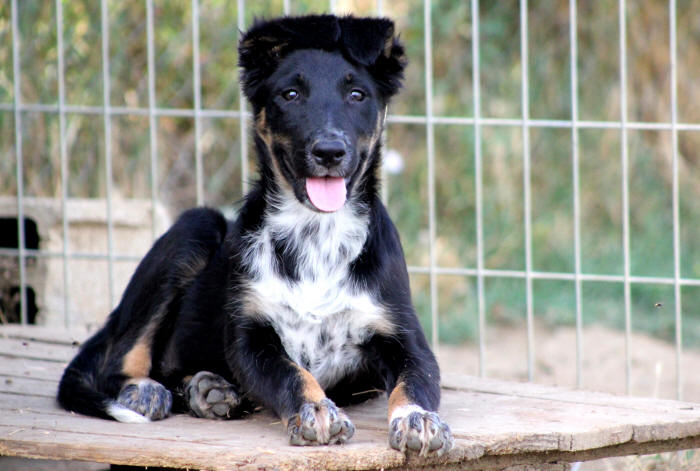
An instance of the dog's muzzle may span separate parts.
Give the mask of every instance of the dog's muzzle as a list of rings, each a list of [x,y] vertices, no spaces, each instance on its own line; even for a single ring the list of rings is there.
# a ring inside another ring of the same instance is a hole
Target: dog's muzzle
[[[307,159],[310,165],[308,176],[305,181],[306,192],[310,202],[317,210],[324,212],[333,212],[339,210],[345,203],[347,196],[346,178],[348,173],[352,152],[347,141],[342,133],[335,131],[327,131],[317,136],[308,149]]]
[[[347,153],[347,147],[345,143],[338,139],[326,139],[317,141],[312,147],[311,152],[315,163],[329,169],[335,167],[340,164]]]

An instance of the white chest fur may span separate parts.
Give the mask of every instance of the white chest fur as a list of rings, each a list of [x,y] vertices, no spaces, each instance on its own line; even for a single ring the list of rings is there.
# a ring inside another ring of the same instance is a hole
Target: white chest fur
[[[388,332],[392,329],[384,314],[384,309],[367,291],[356,286],[348,278],[348,266],[360,253],[367,236],[367,217],[353,212],[348,204],[336,213],[326,214],[313,212],[293,199],[287,199],[277,206],[280,210],[268,216],[260,232],[250,239],[244,262],[253,279],[248,287],[249,312],[265,319],[273,325],[291,359],[309,370],[323,388],[329,387],[358,366],[361,353],[358,346],[376,332]],[[297,280],[292,280],[279,274],[273,241],[284,241],[284,248],[293,252]]]

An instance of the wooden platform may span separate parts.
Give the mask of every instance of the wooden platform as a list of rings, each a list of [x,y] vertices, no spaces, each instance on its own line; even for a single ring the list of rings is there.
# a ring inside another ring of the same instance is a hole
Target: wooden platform
[[[0,325],[0,455],[61,460],[81,460],[131,465],[220,470],[310,470],[419,469],[533,469],[528,466],[536,464],[538,469],[567,469],[567,463],[619,455],[657,452],[700,447],[700,405],[695,404],[617,396],[460,376],[447,376],[444,380],[442,415],[451,426],[456,438],[455,449],[438,461],[425,461],[393,451],[387,446],[386,399],[379,399],[347,410],[358,430],[348,445],[323,447],[294,447],[287,445],[282,427],[276,418],[264,411],[244,420],[221,422],[198,419],[180,415],[145,425],[124,424],[70,414],[58,408],[54,399],[57,382],[67,361],[74,355],[86,333]]]

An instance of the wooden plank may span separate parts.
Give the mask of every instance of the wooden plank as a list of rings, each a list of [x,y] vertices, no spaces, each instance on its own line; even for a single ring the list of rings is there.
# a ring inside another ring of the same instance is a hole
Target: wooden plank
[[[129,464],[155,466],[165,464],[216,469],[230,469],[245,464],[244,469],[292,469],[296,466],[302,466],[306,469],[343,469],[352,463],[351,469],[371,469],[377,462],[364,459],[365,455],[380,456],[390,461],[380,461],[378,466],[401,465],[385,452],[394,453],[385,446],[386,432],[360,429],[352,444],[342,447],[300,448],[286,446],[278,423],[265,423],[262,416],[251,421],[219,422],[202,420],[179,416],[160,422],[145,425],[130,425],[75,416],[71,417],[32,418],[27,421],[0,426],[0,454],[6,454],[50,458],[91,460]],[[579,452],[523,453],[519,450],[507,450],[511,453],[489,454],[492,450],[482,449],[485,454],[478,461],[479,444],[458,440],[456,449],[446,460],[467,470],[488,463],[496,469],[496,464],[508,466],[518,462],[559,459],[576,460],[586,456],[590,449]],[[628,441],[622,448],[607,447],[609,453],[632,453],[639,450],[663,450],[675,446],[684,446],[684,442],[653,442],[650,447]],[[229,462],[230,457],[225,455],[226,462],[204,455],[206,451],[220,458],[222,448],[233,453],[235,460]],[[177,450],[182,449],[193,450],[193,454],[183,457]],[[354,451],[349,455],[360,461],[350,462],[344,452],[349,450]],[[58,448],[47,447],[47,442],[63,444]],[[320,460],[318,454],[332,454],[331,458]],[[259,443],[266,445],[261,456]],[[313,458],[303,455],[311,449]],[[274,457],[274,467],[266,456]],[[29,436],[23,434],[29,430],[35,433]],[[20,439],[25,443],[20,446],[15,442]],[[26,443],[34,442],[34,450]],[[419,465],[414,461],[411,466]]]
[[[162,443],[152,439],[142,438],[136,440],[122,439],[115,442],[114,437],[92,434],[81,434],[74,432],[68,432],[41,430],[11,426],[0,425],[0,455],[17,456],[46,459],[61,459],[91,461],[129,465],[190,467],[199,469],[204,466],[213,469],[222,469],[212,466],[210,455],[227,458],[230,451],[226,446],[191,444],[185,447],[171,447],[161,453],[159,458],[146,451],[152,449],[162,449]],[[236,455],[231,455],[232,462]]]
[[[2,364],[0,371],[4,375],[17,378],[29,378],[59,381],[62,375],[64,367],[62,363],[41,360],[22,358],[13,358],[3,357],[0,361]]]
[[[46,342],[9,338],[4,338],[0,340],[0,356],[12,358],[22,358],[52,361],[65,364],[78,352],[78,346],[44,343]]]
[[[29,378],[22,378],[12,377],[0,374],[0,393],[9,393],[19,395],[39,396],[52,398],[56,396],[58,383],[57,381]]]
[[[521,471],[539,471],[543,469],[548,470],[546,466],[551,465],[553,470],[568,469],[567,463],[597,460],[605,458],[632,455],[647,455],[665,452],[700,448],[700,437],[690,437],[685,439],[654,442],[640,444],[632,443],[615,446],[572,452],[535,453],[512,455],[486,455],[474,461],[467,461],[451,464],[447,467],[430,465],[419,469],[423,471],[477,471],[496,470],[507,471],[514,469]],[[401,467],[407,470],[412,468],[406,467]]]
[[[468,374],[443,374],[442,387],[449,390],[468,391],[527,398],[551,399],[558,401],[622,408],[663,413],[678,410],[700,410],[700,404],[672,400],[620,395],[582,390],[575,390],[567,388],[541,385],[532,383],[524,383],[477,377]]]
[[[87,329],[77,327],[69,329],[61,327],[28,326],[8,324],[10,325],[2,325],[0,329],[0,339],[5,338],[17,339],[35,341],[52,344],[57,344],[73,346],[81,343],[89,337],[90,333]]]
[[[121,435],[118,440],[113,436],[91,431],[87,433],[27,427],[0,425],[0,455],[21,456],[50,459],[64,459],[94,461],[144,466],[160,466],[220,470],[239,469],[244,470],[277,469],[281,470],[304,469],[314,470],[367,469],[377,469],[381,467],[397,467],[407,463],[405,456],[383,444],[379,432],[367,430],[359,431],[351,443],[345,445],[321,447],[295,447],[284,444],[281,432],[278,440],[271,440],[269,435],[247,435],[244,440],[231,430],[227,440],[198,442],[180,439],[176,441],[153,438],[149,435],[134,437]],[[430,461],[413,459],[408,461],[430,464]],[[231,424],[213,422],[215,428]],[[181,434],[190,435],[188,429]],[[126,426],[133,429],[133,425]]]
[[[578,405],[587,409],[570,410],[571,404],[539,399],[528,399],[524,402],[516,398],[501,397],[487,394],[446,391],[443,414],[452,425],[462,455],[519,455],[531,453],[572,452],[625,444],[636,445],[643,441],[667,440],[678,433],[678,417],[660,417],[654,414],[640,414],[634,411],[627,411],[628,416],[619,419],[606,408],[601,415],[600,409],[586,405]],[[285,439],[279,423],[269,415],[259,414],[248,420],[228,422],[215,422],[178,416],[143,426],[135,426],[72,415],[56,409],[50,398],[42,407],[54,413],[48,414],[41,410],[29,408],[20,414],[3,413],[0,423],[20,429],[25,428],[55,432],[69,432],[76,429],[90,434],[111,435],[113,440],[124,438],[154,438],[178,442],[225,443],[231,446],[250,447],[251,443],[243,445],[235,437],[255,437],[277,448],[284,445]],[[363,433],[374,434],[374,445],[379,448],[385,447],[387,430],[384,421],[386,406],[385,400],[374,400],[367,404],[348,408],[348,413],[358,427],[358,438]],[[692,428],[681,429],[681,434],[698,431],[700,420],[696,415],[689,424]],[[659,434],[658,425],[671,424],[674,428]],[[460,460],[451,454],[448,461]],[[185,436],[180,430],[188,430]]]
[[[167,442],[184,444],[193,443],[225,444],[229,446],[248,446],[252,444],[251,437],[266,436],[268,445],[281,446],[286,445],[282,426],[278,419],[268,414],[258,414],[248,419],[224,422],[198,419],[185,415],[176,415],[164,420],[136,426],[63,412],[48,414],[40,413],[41,409],[25,409],[23,413],[10,415],[2,420],[2,425],[11,427],[56,432],[74,432],[78,429],[82,434],[110,436],[114,438],[133,439],[147,438]]]
[[[231,469],[222,459],[217,447],[224,446],[226,450],[237,450],[236,470],[244,462],[251,463],[251,469],[267,469],[271,467],[282,469],[347,469],[350,462],[355,469],[373,469],[391,464],[396,467],[405,461],[405,456],[387,448],[387,429],[384,420],[386,412],[386,401],[375,401],[371,405],[382,412],[372,419],[355,421],[359,429],[351,443],[338,452],[338,447],[303,448],[287,446],[285,434],[279,420],[267,413],[258,413],[249,419],[226,422],[211,421],[179,415],[157,422],[136,426],[71,414],[57,408],[52,398],[29,397],[16,395],[0,394],[0,454],[56,459],[77,459],[149,466],[193,466],[191,462],[171,450],[184,448],[197,450],[204,445],[213,458],[205,459],[195,453],[198,468]],[[468,451],[473,459],[482,453],[483,447],[472,444],[462,450],[461,456],[465,456]],[[261,455],[249,451],[258,449],[260,442],[271,448]],[[46,447],[47,442],[54,443],[62,442],[61,448]],[[104,451],[99,445],[93,449],[92,444],[108,443]],[[19,439],[33,443],[20,446],[16,443]],[[134,457],[134,449],[138,449],[138,457]],[[34,435],[26,436],[27,431],[33,431]],[[76,435],[76,429],[86,436]],[[6,433],[2,433],[2,427],[7,427]],[[266,457],[272,453],[274,459]]]
[[[52,459],[97,461],[144,466],[166,466],[215,469],[369,469],[393,467],[435,469],[503,469],[513,466],[555,463],[554,469],[565,469],[565,462],[631,453],[680,449],[700,445],[700,405],[696,404],[612,395],[463,376],[445,375],[441,415],[451,425],[457,444],[447,456],[431,462],[405,456],[387,447],[386,399],[382,398],[345,409],[358,429],[350,444],[327,447],[290,447],[278,420],[264,411],[243,420],[218,422],[177,415],[162,421],[140,425],[124,424],[72,414],[59,409],[55,401],[56,386],[66,362],[77,350],[76,346],[60,340],[60,334],[26,328],[0,338],[0,454]]]
[[[474,440],[484,444],[488,454],[511,453],[514,449],[523,452],[574,451],[619,444],[634,440],[638,442],[670,439],[700,434],[700,415],[695,411],[681,411],[668,415],[661,415],[649,412],[539,399],[445,391],[443,398],[442,415],[451,426],[453,433],[457,436]]]
[[[44,396],[31,396],[11,394],[4,393],[0,393],[0,416],[9,415],[9,413],[22,413],[24,409],[32,410],[38,413],[44,413],[51,414],[64,413],[52,401],[48,401]]]

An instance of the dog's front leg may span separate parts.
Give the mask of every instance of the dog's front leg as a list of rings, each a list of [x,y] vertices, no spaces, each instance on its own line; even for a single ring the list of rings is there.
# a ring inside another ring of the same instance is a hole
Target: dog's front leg
[[[314,445],[344,443],[354,435],[354,426],[345,413],[326,397],[325,393],[311,373],[294,362],[287,355],[277,334],[271,326],[251,319],[244,319],[235,326],[235,340],[232,344],[234,348],[229,353],[229,362],[246,391],[266,406],[271,408],[280,416],[287,431],[290,443],[294,445]]]
[[[440,377],[438,365],[421,332],[409,328],[397,336],[391,337],[377,336],[373,342],[383,365],[382,369],[388,372],[387,381],[387,390],[389,394],[388,407],[389,443],[392,448],[405,452],[416,452],[423,456],[441,456],[453,447],[453,438],[449,427],[437,414],[440,398]]]
[[[406,371],[399,376],[399,380],[389,396],[388,418],[389,422],[389,442],[391,447],[401,451],[416,451],[422,456],[435,455],[440,456],[452,448],[453,440],[449,426],[440,418],[434,407],[421,405],[420,395],[416,393],[416,389],[422,381],[415,378],[415,372]]]
[[[311,374],[300,366],[293,364],[293,368],[297,370],[295,374],[301,381],[301,391],[292,394],[297,394],[302,404],[294,414],[284,414],[287,431],[291,445],[307,445],[343,443],[350,439],[354,433],[354,426],[345,413],[334,404],[325,394]]]

